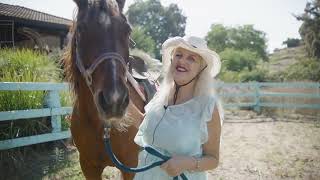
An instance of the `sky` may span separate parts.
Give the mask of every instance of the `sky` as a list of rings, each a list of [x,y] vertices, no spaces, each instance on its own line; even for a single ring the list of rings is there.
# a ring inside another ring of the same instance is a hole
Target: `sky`
[[[299,32],[298,32],[301,22],[296,20],[293,14],[302,14],[308,0],[161,0],[162,5],[167,6],[171,3],[176,3],[182,11],[183,15],[187,16],[186,33],[188,35],[194,35],[202,37],[205,37],[212,24],[220,23],[224,25],[234,27],[249,24],[253,24],[255,29],[260,30],[266,33],[268,47],[268,51],[271,52],[276,48],[283,48],[282,42],[289,38],[300,38]],[[0,0],[3,3],[18,5],[30,8],[65,18],[72,19],[74,15],[76,4],[71,0]],[[134,0],[127,0],[126,2],[124,11],[126,11],[130,5],[136,1]]]

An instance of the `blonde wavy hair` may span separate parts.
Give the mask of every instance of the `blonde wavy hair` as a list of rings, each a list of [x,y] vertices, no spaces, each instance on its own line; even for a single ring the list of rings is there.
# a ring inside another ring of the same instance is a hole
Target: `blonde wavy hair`
[[[163,69],[162,73],[163,79],[161,83],[159,91],[157,94],[158,98],[161,102],[163,105],[167,105],[169,97],[173,96],[174,91],[174,84],[172,66],[171,60],[165,61],[163,59],[163,62],[169,62],[171,63],[167,63],[163,64]],[[202,96],[216,96],[216,93],[213,87],[213,83],[215,82],[215,79],[210,76],[210,70],[209,68],[205,68],[195,80],[196,81],[195,86],[193,97]],[[175,52],[177,48],[175,48],[171,53],[169,57],[162,57],[164,58],[168,58],[172,59]],[[200,69],[204,68],[205,66],[205,62],[202,58],[201,60]]]

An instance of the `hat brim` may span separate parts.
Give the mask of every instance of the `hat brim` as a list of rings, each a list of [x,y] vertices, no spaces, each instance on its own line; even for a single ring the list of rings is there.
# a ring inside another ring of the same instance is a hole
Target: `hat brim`
[[[164,68],[172,62],[170,61],[172,54],[173,50],[180,47],[181,48],[188,50],[197,54],[200,55],[207,65],[210,70],[210,74],[213,78],[214,77],[220,72],[221,67],[221,63],[219,55],[215,52],[209,49],[207,49],[195,47],[191,45],[182,38],[180,37],[176,37],[168,39],[165,43],[164,43],[162,48],[163,60]]]

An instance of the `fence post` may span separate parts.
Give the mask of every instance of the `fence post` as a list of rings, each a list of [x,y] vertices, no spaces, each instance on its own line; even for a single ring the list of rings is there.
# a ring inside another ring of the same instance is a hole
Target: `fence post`
[[[254,83],[255,93],[255,100],[254,111],[259,114],[261,113],[260,100],[260,84],[257,82]]]
[[[48,108],[57,108],[61,107],[59,94],[58,91],[50,90],[49,90],[45,98],[45,104],[46,104]],[[51,120],[52,132],[60,132],[61,130],[61,116],[59,115],[54,115],[56,116],[51,116]]]
[[[317,88],[316,86],[317,90],[317,94],[319,98],[320,96],[320,84],[319,82]],[[317,114],[316,115],[318,122],[320,119],[320,114],[319,116],[320,111],[316,111]]]

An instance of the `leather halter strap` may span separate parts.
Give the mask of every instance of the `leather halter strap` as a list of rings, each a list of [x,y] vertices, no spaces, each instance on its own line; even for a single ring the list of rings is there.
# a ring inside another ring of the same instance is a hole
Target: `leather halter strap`
[[[99,56],[93,62],[87,70],[84,66],[78,50],[78,41],[76,37],[75,42],[75,46],[76,56],[75,61],[76,59],[76,65],[85,80],[87,85],[93,95],[92,87],[91,89],[92,81],[92,74],[101,63],[108,59],[112,59],[116,60],[121,63],[126,72],[125,73],[126,77],[126,81],[129,80],[129,81],[135,90],[137,92],[144,102],[146,102],[146,98],[144,94],[141,91],[137,82],[128,71],[128,67],[124,59],[119,53],[113,52],[104,53]]]

